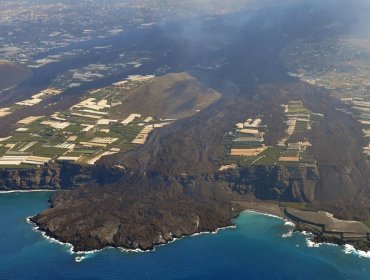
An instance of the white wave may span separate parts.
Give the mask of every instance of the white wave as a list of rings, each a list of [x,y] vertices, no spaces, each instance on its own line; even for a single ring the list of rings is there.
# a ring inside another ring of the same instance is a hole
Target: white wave
[[[285,222],[285,224],[283,225],[295,227],[296,225],[290,220],[285,217],[280,216],[267,213],[263,212],[261,212],[253,210],[246,210],[242,212],[247,212],[259,214],[265,216],[271,217],[274,218],[279,219]]]
[[[310,238],[306,238],[306,243],[308,247],[312,248],[316,248],[320,247],[321,244],[320,243],[316,243],[311,240]]]
[[[237,227],[236,225],[232,225],[230,226],[224,227],[216,229],[215,231],[206,232],[202,232],[199,234],[218,234],[220,231],[228,229],[236,229]]]
[[[294,223],[290,221],[286,221],[285,224],[286,226],[290,226],[295,227],[295,224]]]
[[[299,233],[305,236],[312,236],[310,237],[314,236],[314,234],[310,232],[306,231],[302,231]]]
[[[340,245],[333,243],[325,243],[327,242],[321,244],[328,246],[338,247]]]
[[[42,192],[56,192],[57,190],[40,189],[37,190],[14,190],[4,191],[0,191],[0,194],[19,193],[25,193]]]
[[[360,257],[366,258],[370,258],[370,251],[363,251],[355,249],[356,248],[351,245],[347,244],[344,245],[344,250],[343,250],[345,254],[352,254],[356,255]]]
[[[74,254],[74,249],[73,245],[69,243],[65,243],[58,240],[49,236],[44,232],[40,230],[38,226],[30,220],[31,218],[32,217],[27,217],[26,219],[29,224],[33,225],[33,230],[38,232],[46,239],[50,242],[52,243],[56,243],[60,245],[66,246],[69,249],[67,250],[70,254]]]
[[[196,233],[188,236],[184,236],[179,238],[174,238],[166,243],[160,244],[155,245],[151,250],[143,250],[138,248],[136,249],[129,249],[121,247],[113,247],[109,246],[102,249],[97,250],[83,251],[79,251],[75,252],[73,245],[69,243],[65,243],[58,240],[49,236],[44,232],[40,230],[38,226],[30,220],[31,216],[26,218],[27,223],[31,224],[33,226],[32,230],[38,232],[47,240],[52,243],[56,243],[63,246],[65,246],[69,249],[67,250],[71,255],[75,255],[75,261],[80,262],[87,258],[91,255],[93,255],[107,249],[117,249],[122,252],[129,253],[142,253],[155,251],[156,247],[164,246],[174,242],[182,238],[189,237],[198,236],[204,234],[217,234],[219,231],[227,229],[236,228],[235,225],[219,228],[214,231]]]
[[[353,254],[359,256],[359,257],[370,258],[370,251],[366,252],[364,251],[356,250],[352,245],[346,244],[344,246],[343,252],[346,254]],[[308,247],[312,248],[316,248],[326,245],[324,246],[340,247],[340,245],[333,243],[329,243],[325,242],[321,243],[317,243],[313,242],[310,238],[306,238],[306,242]]]
[[[75,259],[76,262],[80,262],[84,260],[85,258],[86,260],[86,256],[76,256]]]
[[[47,236],[45,232],[41,231],[37,225],[33,223],[30,219],[32,217],[27,217],[27,223],[33,225],[33,230],[38,232],[46,239],[50,242],[52,243],[56,243],[63,246],[67,246],[68,248],[68,252],[72,255],[76,255],[75,260],[76,262],[80,262],[85,259],[90,255],[93,255],[107,249],[118,249],[123,252],[137,252],[135,253],[149,252],[149,250],[133,249],[128,249],[120,247],[117,247],[117,248],[109,246],[102,249],[93,250],[85,251],[74,251],[74,246],[71,244],[62,242],[54,238]]]
[[[195,233],[191,235],[185,235],[179,238],[174,238],[166,243],[155,245],[151,251],[155,251],[156,248],[159,247],[167,245],[183,238],[201,236],[199,235],[212,234],[218,234],[220,231],[228,229],[236,229],[237,227],[236,225],[232,225],[230,226],[219,228],[213,231],[207,231],[203,232]],[[125,251],[127,251],[131,252],[133,250],[122,249]],[[149,252],[147,251],[140,251],[143,252]],[[169,234],[172,236],[172,233]],[[133,252],[137,252],[139,251],[135,251]]]
[[[121,247],[116,248],[118,249],[122,252],[127,253],[141,253],[150,252],[155,250],[155,248],[154,248],[151,250],[143,250],[136,248],[138,249],[129,249]]]
[[[80,254],[91,255],[102,251],[103,250],[105,249],[100,249],[98,250],[97,248],[97,250],[81,251],[76,252],[75,254]],[[106,247],[109,248],[113,248],[111,247]]]
[[[289,230],[289,232],[282,235],[282,238],[287,238],[292,237],[293,233],[293,230]]]
[[[93,256],[97,253],[109,248],[112,248],[110,247],[107,248],[99,250],[83,251],[76,252],[72,252],[72,253],[75,257],[75,261],[78,262],[82,262],[84,260]]]
[[[258,211],[254,210],[246,210],[242,212],[247,212],[254,213],[270,217],[276,218],[282,220],[287,221],[289,221],[281,216],[276,215]]]
[[[337,247],[340,246],[334,243],[326,243],[328,242],[317,243],[313,242],[310,238],[306,238],[306,243],[308,247],[313,248],[317,248],[323,245],[328,246],[333,246]]]

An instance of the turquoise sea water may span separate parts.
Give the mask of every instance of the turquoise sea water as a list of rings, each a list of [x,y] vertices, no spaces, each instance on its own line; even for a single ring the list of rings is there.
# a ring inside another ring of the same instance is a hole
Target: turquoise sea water
[[[281,237],[293,228],[280,219],[249,212],[242,214],[236,221],[237,229],[222,230],[217,234],[206,234],[194,237],[184,238],[165,246],[158,247],[154,252],[138,253],[127,253],[114,249],[107,249],[100,252],[88,255],[80,262],[76,262],[76,255],[70,254],[69,247],[48,241],[39,233],[33,230],[31,225],[26,222],[26,217],[35,214],[48,206],[47,201],[50,193],[13,193],[11,194],[0,194],[0,211],[1,223],[0,246],[0,279],[327,279],[370,279],[370,259],[361,257],[353,253],[347,255],[341,247],[326,245],[315,248],[307,246],[306,236],[297,233],[285,238]]]

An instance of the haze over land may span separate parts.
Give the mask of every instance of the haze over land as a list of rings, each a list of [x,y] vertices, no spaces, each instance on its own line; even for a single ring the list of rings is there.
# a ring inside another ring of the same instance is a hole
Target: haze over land
[[[252,201],[279,201],[282,210],[291,207],[306,210],[324,210],[334,213],[337,218],[356,220],[369,225],[370,186],[369,182],[370,122],[368,23],[370,1],[351,2],[342,0],[237,1],[168,1],[4,1],[0,16],[0,58],[8,71],[19,69],[18,79],[5,86],[0,94],[0,166],[1,170],[0,189],[69,189],[52,196],[52,207],[31,219],[45,234],[74,245],[76,250],[100,249],[107,246],[148,249],[179,237],[231,225],[232,219]],[[320,229],[315,232],[324,241],[329,237],[338,243],[347,241],[362,249],[369,249],[369,234],[361,224],[355,232],[356,238],[345,239],[347,228],[338,234]]]

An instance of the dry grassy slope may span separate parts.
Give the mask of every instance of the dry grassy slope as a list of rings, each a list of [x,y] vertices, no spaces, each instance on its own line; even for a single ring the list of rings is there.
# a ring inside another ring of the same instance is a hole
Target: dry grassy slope
[[[155,78],[151,83],[138,87],[127,94],[123,100],[122,104],[118,108],[119,111],[129,114],[138,112],[147,115],[165,118],[172,118],[179,119],[188,117],[194,114],[196,110],[201,110],[218,100],[221,96],[221,94],[200,84],[195,78],[186,73],[172,73],[164,76]]]
[[[6,61],[0,61],[0,90],[8,88],[16,85],[27,78],[31,75],[31,71],[28,69],[19,65],[14,64]]]

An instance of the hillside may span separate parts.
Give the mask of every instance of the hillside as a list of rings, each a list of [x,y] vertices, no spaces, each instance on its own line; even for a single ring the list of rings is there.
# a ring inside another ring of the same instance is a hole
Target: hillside
[[[117,110],[129,114],[137,112],[144,113],[148,115],[164,118],[168,118],[179,119],[188,117],[192,115],[198,110],[202,110],[220,98],[221,95],[217,92],[211,89],[205,87],[194,78],[186,73],[173,73],[160,77],[154,78],[152,82],[134,89],[124,96],[121,105],[117,107]]]
[[[31,71],[28,69],[19,65],[14,64],[6,61],[0,61],[0,91],[2,90],[16,85],[27,78],[31,75]]]
[[[185,73],[169,74],[162,77],[146,76],[130,76],[124,80],[104,88],[101,88],[86,92],[84,96],[76,100],[69,109],[61,111],[55,111],[51,114],[46,112],[50,98],[58,97],[61,91],[54,89],[44,90],[37,94],[37,98],[24,101],[26,105],[21,102],[7,109],[10,115],[2,120],[2,125],[9,124],[7,121],[13,117],[13,131],[7,138],[2,140],[0,155],[0,166],[15,167],[29,167],[28,162],[32,162],[36,169],[40,159],[44,163],[58,162],[66,160],[81,164],[87,164],[94,165],[101,157],[120,152],[124,153],[146,143],[152,132],[173,123],[178,119],[189,117],[204,109],[220,97],[219,93],[202,85],[195,79]],[[25,116],[21,114],[32,114],[31,108],[39,107],[35,115]],[[14,152],[21,154],[14,161],[10,160]],[[45,112],[43,116],[37,115],[40,111]],[[26,106],[28,110],[23,110]]]
[[[244,97],[225,97],[200,113],[153,133],[148,142],[140,148],[128,153],[120,153],[102,158],[99,164],[106,167],[115,166],[122,168],[122,177],[112,184],[109,191],[105,188],[86,187],[54,196],[51,208],[33,218],[34,222],[49,235],[63,241],[74,244],[76,250],[98,249],[107,246],[119,246],[132,249],[136,248],[149,249],[155,245],[165,243],[172,238],[190,234],[195,231],[214,230],[216,224],[221,227],[229,224],[232,217],[236,214],[231,207],[231,201],[254,199],[304,202],[315,201],[319,209],[322,202],[336,201],[348,197],[352,198],[350,204],[354,206],[357,196],[369,190],[366,178],[368,168],[357,144],[362,140],[355,122],[344,114],[334,111],[335,99],[326,96],[324,92],[300,83],[294,83],[281,87],[262,86],[255,92],[253,103]],[[284,104],[288,101],[302,99],[309,108],[315,107],[325,117],[305,135],[313,145],[313,153],[317,160],[317,167],[295,167],[279,164],[274,166],[260,165],[222,172],[218,171],[216,154],[224,132],[229,130],[237,122],[249,116],[268,115],[265,119],[267,126],[273,128],[268,132],[271,143],[276,142],[280,137],[274,129],[281,120],[278,104]],[[173,201],[182,209],[192,208],[191,212],[181,213],[174,212]],[[87,220],[85,215],[78,214],[93,212],[99,204],[99,213]],[[330,203],[324,206],[335,214],[341,214],[334,204]],[[356,212],[368,209],[365,202],[347,218],[354,218]],[[174,233],[174,229],[179,229],[177,219],[181,219],[184,228]],[[351,167],[351,173],[341,167],[344,161]],[[343,145],[347,146],[348,151],[340,154],[334,152],[343,149]],[[344,129],[340,124],[348,122],[348,129]],[[321,147],[325,148],[327,157],[323,157]],[[348,144],[348,135],[352,135],[351,145]],[[363,220],[368,219],[368,214],[359,217]],[[154,224],[154,227],[146,228],[146,224]],[[166,220],[166,225],[162,227],[162,220]],[[217,217],[223,217],[220,221]]]

